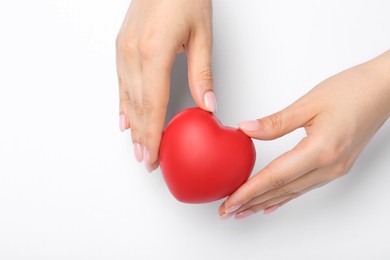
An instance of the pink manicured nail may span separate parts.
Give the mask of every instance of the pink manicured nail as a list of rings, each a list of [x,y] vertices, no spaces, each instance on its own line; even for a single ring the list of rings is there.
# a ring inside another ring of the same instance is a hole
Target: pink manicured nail
[[[135,157],[138,162],[142,162],[143,158],[143,154],[141,145],[139,143],[135,143],[133,144],[134,148],[134,153]]]
[[[259,129],[259,122],[257,120],[254,120],[250,121],[246,121],[239,123],[239,128],[243,130],[244,131],[255,131]]]
[[[150,154],[149,150],[145,147],[144,146],[143,157],[143,158],[145,162],[145,164],[150,164]]]
[[[216,112],[217,106],[216,99],[214,94],[213,91],[209,91],[204,94],[204,103],[207,110],[213,113]]]
[[[281,207],[281,205],[276,205],[269,207],[263,210],[263,214],[268,215],[272,213],[277,210],[277,209]]]
[[[235,214],[229,213],[225,213],[221,216],[219,217],[223,220],[224,220],[229,218],[233,216]]]
[[[121,133],[122,132],[126,130],[126,119],[124,114],[120,114],[119,125]]]
[[[145,165],[147,171],[150,173],[153,171],[152,166],[148,164]]]
[[[149,150],[145,147],[144,146],[143,160],[144,159],[146,169],[150,174],[153,170],[150,162],[150,154]]]
[[[235,219],[242,219],[247,217],[255,213],[253,210],[248,209],[244,211],[236,214],[235,217]]]
[[[241,207],[241,205],[235,205],[237,206],[232,206],[228,208],[225,209],[225,214],[233,213],[235,211]]]

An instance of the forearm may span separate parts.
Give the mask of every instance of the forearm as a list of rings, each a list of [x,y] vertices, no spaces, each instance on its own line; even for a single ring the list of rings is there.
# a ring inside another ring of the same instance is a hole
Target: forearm
[[[373,80],[373,84],[371,87],[379,88],[379,91],[383,94],[382,99],[383,104],[384,102],[384,107],[387,111],[387,115],[386,120],[390,115],[390,50],[389,50],[370,61],[365,64],[367,67],[368,72]],[[371,86],[367,86],[368,88]]]

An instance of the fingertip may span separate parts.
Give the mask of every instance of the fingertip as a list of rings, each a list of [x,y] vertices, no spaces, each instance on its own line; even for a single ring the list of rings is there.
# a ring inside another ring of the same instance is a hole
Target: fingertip
[[[148,172],[151,173],[156,170],[159,166],[159,164],[160,163],[156,162],[152,164],[145,164],[145,167]]]
[[[141,144],[137,143],[134,143],[133,145],[134,153],[135,157],[138,162],[142,162],[143,160],[143,155],[142,148]]]
[[[131,127],[130,126],[130,125],[126,116],[124,115],[126,114],[121,113],[119,117],[119,127],[121,132],[123,132]]]
[[[216,112],[217,106],[215,95],[213,91],[213,81],[212,58],[212,46],[211,37],[209,40],[211,41],[204,41],[204,37],[192,37],[189,46],[187,55],[188,59],[188,72],[189,84],[190,90],[195,102],[199,107],[212,113]]]
[[[240,122],[238,126],[242,131],[247,132],[253,132],[259,130],[260,124],[258,120],[249,120],[251,121],[246,121]]]
[[[225,202],[224,202],[219,206],[218,211],[218,213],[221,217],[225,212]]]
[[[235,205],[227,207],[225,207],[225,211],[224,209],[225,214],[230,214],[238,210],[242,205],[240,204],[235,204]]]
[[[210,112],[215,113],[217,109],[217,104],[215,96],[212,90],[209,90],[204,94],[203,101],[205,108]]]
[[[240,220],[248,217],[256,213],[254,210],[251,209],[247,209],[241,212],[236,213],[234,216],[234,217],[236,220]]]
[[[151,161],[151,157],[149,149],[145,146],[143,151],[143,155],[144,161],[146,165],[150,165],[151,164],[150,159]]]
[[[281,202],[280,204],[275,205],[268,207],[263,210],[263,214],[266,215],[268,215],[274,212],[282,206]]]
[[[218,213],[221,219],[224,220],[230,218],[235,214],[233,213],[226,213],[225,210],[225,202],[221,204],[218,210]]]
[[[157,169],[159,167],[159,163],[158,158],[154,159],[153,160],[152,155],[149,149],[145,146],[144,149],[143,154],[143,158],[145,163],[145,167],[148,172],[150,173]]]
[[[231,194],[224,202],[220,207],[220,212],[222,212],[224,214],[231,214],[238,210],[238,209],[244,204],[239,201],[237,201],[235,196],[233,195],[235,194]]]

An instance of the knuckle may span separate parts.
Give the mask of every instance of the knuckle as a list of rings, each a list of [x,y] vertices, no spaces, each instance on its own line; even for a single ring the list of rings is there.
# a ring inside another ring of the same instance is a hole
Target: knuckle
[[[342,151],[341,146],[336,144],[326,136],[324,135],[319,135],[317,136],[311,136],[306,143],[308,145],[315,155],[317,162],[317,164],[321,167],[323,167],[335,164],[338,160],[341,155]]]
[[[146,60],[152,60],[156,58],[160,51],[160,45],[158,39],[154,36],[144,36],[140,41],[138,44],[138,49],[141,57]]]
[[[155,55],[154,52],[155,50],[152,43],[140,43],[138,49],[139,47],[139,52],[142,58],[146,60],[151,60],[153,59]]]
[[[281,113],[275,113],[267,117],[268,121],[268,123],[271,127],[273,129],[277,131],[281,131],[283,124],[283,118]]]
[[[274,196],[277,197],[282,197],[287,195],[292,194],[292,191],[286,187],[281,187],[277,189],[274,192]]]
[[[338,163],[334,166],[333,170],[333,174],[331,174],[331,178],[334,179],[341,177],[347,174],[349,171],[352,165],[349,161],[343,162],[345,161]]]
[[[145,140],[155,140],[153,139],[157,136],[156,135],[153,131],[149,129],[145,129],[144,134]]]
[[[341,164],[345,163],[347,168],[352,165],[353,161],[355,157],[353,154],[349,159],[348,154],[352,153],[351,152],[351,146],[352,142],[350,136],[335,136],[331,134],[324,134],[324,133],[320,135],[312,136],[312,141],[313,149],[316,153],[318,157],[318,164],[321,166],[326,166],[335,165],[341,163]]]
[[[263,210],[265,209],[276,205],[274,201],[273,200],[269,200],[263,203],[262,204],[259,208],[259,210]]]
[[[155,106],[153,102],[149,99],[148,98],[144,98],[143,103],[143,110],[144,114],[152,114],[155,110]]]
[[[140,118],[144,115],[144,110],[143,105],[138,102],[134,100],[133,100],[131,105],[134,111],[136,116]]]
[[[130,94],[128,91],[124,90],[122,91],[120,91],[120,103],[123,104],[130,104],[132,103],[131,99]],[[120,82],[119,84],[121,84]]]
[[[327,166],[336,163],[340,155],[340,152],[338,148],[333,145],[325,142],[322,142],[321,147],[319,147],[320,151],[318,156],[319,164],[322,166]]]
[[[200,81],[213,82],[213,76],[212,67],[211,65],[207,65],[206,67],[201,70],[200,71],[198,76]]]
[[[300,197],[303,193],[303,191],[295,191],[297,192],[293,192],[289,194],[290,196],[289,200],[290,200]]]
[[[270,184],[272,189],[273,187],[273,189],[281,187],[286,184],[286,181],[282,178],[278,176],[276,176],[271,174],[269,178],[270,178]]]
[[[116,39],[116,49],[121,53],[126,56],[129,55],[131,55],[136,52],[137,48],[137,44],[131,34],[124,36],[122,34],[118,34],[117,38]]]
[[[275,197],[281,197],[286,195],[290,193],[288,189],[284,188],[279,188],[277,189],[273,192]]]

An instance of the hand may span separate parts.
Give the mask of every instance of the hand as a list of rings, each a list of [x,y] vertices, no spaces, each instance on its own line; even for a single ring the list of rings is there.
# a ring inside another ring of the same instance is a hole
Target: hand
[[[279,112],[258,120],[242,122],[239,126],[250,137],[262,140],[271,140],[282,136],[300,127],[305,127],[307,136],[300,141],[296,147],[277,158],[245,183],[222,204],[218,213],[224,218],[234,215],[237,220],[263,210],[265,214],[270,213],[291,200],[313,189],[321,186],[347,173],[359,154],[372,137],[390,115],[390,50],[375,59],[347,70],[324,81],[290,106]]]
[[[200,108],[213,112],[216,108],[216,103],[212,88],[211,56],[212,52],[212,5],[211,0],[184,1],[180,0],[132,0],[128,11],[118,35],[116,44],[117,48],[116,54],[120,101],[120,127],[122,131],[131,127],[131,133],[135,156],[139,162],[144,161],[147,169],[151,171],[158,167],[158,152],[164,125],[169,96],[170,76],[171,68],[177,53],[185,51],[188,57],[188,72],[190,91],[196,103]]]

